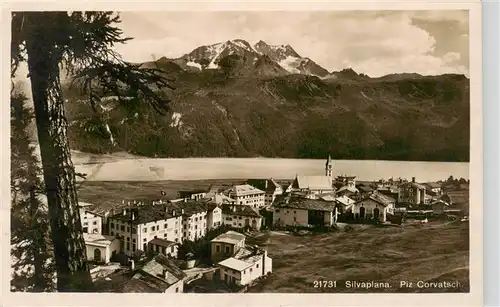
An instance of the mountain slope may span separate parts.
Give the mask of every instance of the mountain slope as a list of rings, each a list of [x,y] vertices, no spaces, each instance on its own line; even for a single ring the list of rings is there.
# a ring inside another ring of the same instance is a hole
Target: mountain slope
[[[172,113],[162,116],[144,107],[131,111],[116,105],[107,108],[105,120],[96,118],[86,103],[69,104],[67,110],[71,125],[69,133],[72,149],[100,153],[123,150],[140,155],[166,157],[211,156],[244,157],[256,156],[302,158],[323,158],[330,152],[335,159],[379,159],[445,161],[469,161],[469,80],[463,76],[449,75],[430,77],[414,75],[393,75],[386,78],[370,78],[350,70],[330,74],[325,78],[302,74],[290,74],[279,62],[293,53],[285,47],[266,50],[262,46],[246,44],[242,41],[232,41],[223,44],[201,47],[179,59],[163,59],[144,65],[155,65],[164,69],[176,79],[172,102]],[[220,68],[219,63],[227,63],[231,63],[226,70]],[[79,99],[75,93],[65,93],[72,99]]]

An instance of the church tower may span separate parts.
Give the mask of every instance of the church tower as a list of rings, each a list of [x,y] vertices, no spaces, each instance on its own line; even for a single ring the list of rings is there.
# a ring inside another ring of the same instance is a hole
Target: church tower
[[[328,156],[325,167],[325,176],[327,176],[331,178],[332,181],[333,179],[333,163],[331,158],[329,154]]]

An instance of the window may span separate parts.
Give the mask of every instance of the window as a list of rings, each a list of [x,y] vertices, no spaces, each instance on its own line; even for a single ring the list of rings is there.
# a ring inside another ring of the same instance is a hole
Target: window
[[[184,237],[187,235],[185,231],[183,234]]]
[[[130,250],[130,242],[127,242],[127,243],[126,247],[127,245],[126,249],[129,250]]]
[[[86,226],[88,225],[88,222],[84,222],[83,225]]]
[[[143,251],[146,251],[147,249],[147,243],[143,243]],[[144,240],[146,240],[145,238]]]
[[[159,225],[157,225],[156,228],[157,232],[159,229]]]
[[[155,230],[155,226],[152,226],[151,229],[152,232],[156,231]]]
[[[135,252],[136,250],[136,246],[135,242],[132,246],[132,252]]]
[[[241,215],[240,217],[239,215],[238,219],[242,219]]]
[[[113,230],[112,232],[111,230],[111,236],[115,235],[114,234]]]
[[[259,264],[258,265],[257,263],[256,268],[259,268]]]
[[[220,246],[218,245],[216,245],[216,252],[219,253],[220,251]]]
[[[197,229],[197,226],[199,225],[195,225],[195,229]]]
[[[168,228],[168,224],[164,224],[164,228],[167,229]]]
[[[250,274],[252,272],[252,268],[250,268]]]
[[[241,223],[238,224],[241,228],[242,224]]]
[[[111,223],[110,225],[111,229],[114,229],[114,223]]]
[[[130,227],[127,227],[127,232],[130,232]]]
[[[143,231],[145,233],[147,233],[147,228],[144,228]]]
[[[229,253],[230,251],[230,249],[227,245],[225,248],[225,253]]]
[[[164,237],[166,238],[167,237],[167,233],[164,233]]]
[[[133,237],[132,242],[135,243],[136,241],[135,237],[134,239]]]
[[[130,237],[127,237],[126,240],[129,241],[130,241]]]
[[[198,221],[198,218],[196,216],[195,221]]]
[[[121,225],[120,229],[121,231],[125,231],[125,226],[123,225]]]
[[[154,236],[155,240],[157,237],[158,236]]]
[[[184,229],[187,229],[187,225],[184,225]]]
[[[176,293],[180,292],[179,291],[179,288],[177,286],[176,288]]]
[[[281,211],[278,209],[276,209],[275,212],[278,213]]]
[[[178,230],[175,230],[175,234],[178,234]]]

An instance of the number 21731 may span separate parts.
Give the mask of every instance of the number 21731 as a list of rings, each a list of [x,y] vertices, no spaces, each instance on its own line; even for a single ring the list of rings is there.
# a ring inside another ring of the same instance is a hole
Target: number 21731
[[[336,288],[337,284],[337,281],[327,280],[320,280],[318,281],[314,281],[313,283],[313,287],[316,288]]]

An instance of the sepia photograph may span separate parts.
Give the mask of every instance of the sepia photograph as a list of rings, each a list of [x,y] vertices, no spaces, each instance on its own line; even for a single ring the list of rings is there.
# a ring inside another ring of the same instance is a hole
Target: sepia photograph
[[[473,180],[471,164],[472,146],[471,112],[481,101],[471,99],[470,10],[213,11],[205,10],[181,11],[153,10],[15,11],[10,12],[10,292],[179,293],[471,293],[471,210],[482,210],[482,204],[471,202]]]

